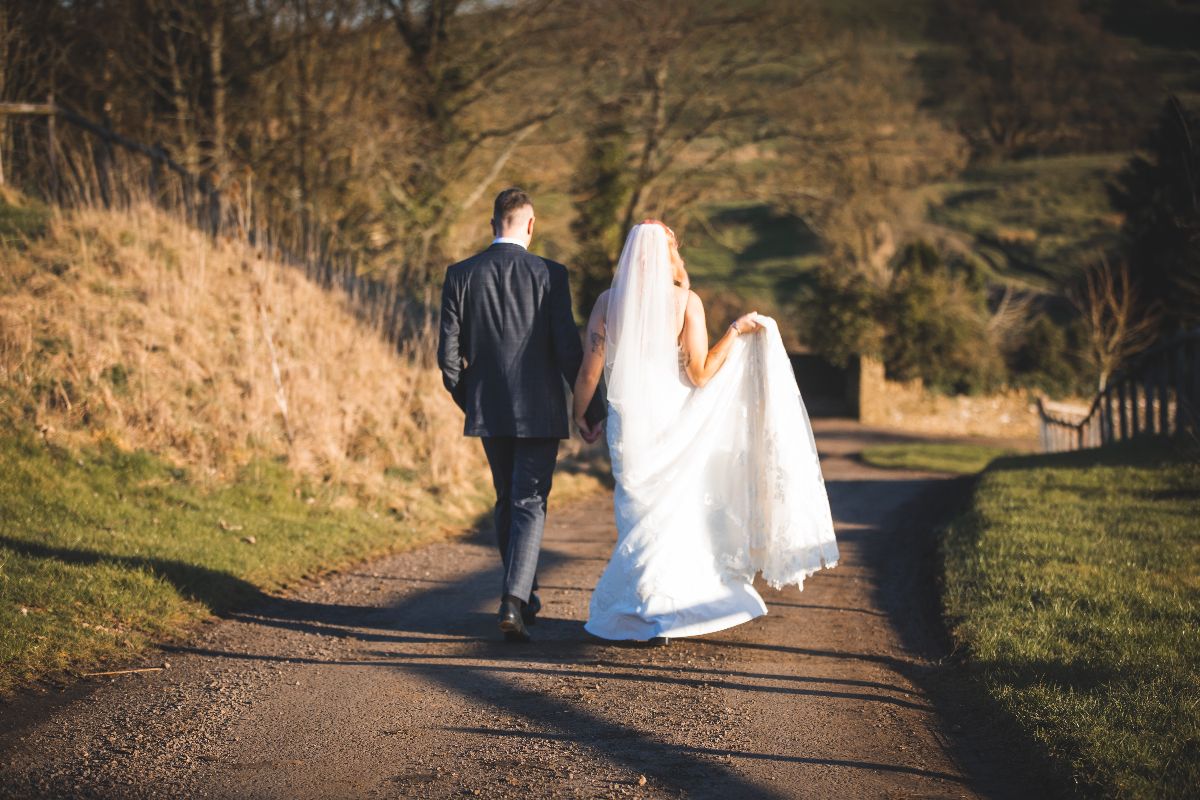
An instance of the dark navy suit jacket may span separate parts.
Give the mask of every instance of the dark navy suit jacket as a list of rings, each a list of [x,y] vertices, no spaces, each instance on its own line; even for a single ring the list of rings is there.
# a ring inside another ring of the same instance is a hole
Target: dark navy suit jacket
[[[566,267],[533,254],[516,244],[496,243],[483,252],[449,267],[444,281],[440,325],[438,360],[445,385],[466,415],[464,435],[486,437],[569,438],[569,429],[565,385],[573,386],[583,357],[580,336],[574,321]]]

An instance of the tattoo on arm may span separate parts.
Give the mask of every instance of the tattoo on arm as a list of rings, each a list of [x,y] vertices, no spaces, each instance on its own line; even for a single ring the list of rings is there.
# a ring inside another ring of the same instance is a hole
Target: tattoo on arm
[[[593,353],[599,353],[604,350],[605,336],[599,332],[593,331],[590,334],[590,339],[591,349]]]

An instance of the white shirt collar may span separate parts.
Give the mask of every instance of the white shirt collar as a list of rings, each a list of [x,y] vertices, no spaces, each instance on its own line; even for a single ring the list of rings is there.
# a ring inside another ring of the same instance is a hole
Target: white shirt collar
[[[505,237],[498,237],[493,240],[492,244],[513,244],[522,247],[522,249],[527,249],[523,242],[517,239],[509,237]]]

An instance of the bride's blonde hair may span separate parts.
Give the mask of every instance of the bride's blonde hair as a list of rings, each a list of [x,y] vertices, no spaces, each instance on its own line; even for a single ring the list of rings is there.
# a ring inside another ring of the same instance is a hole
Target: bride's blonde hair
[[[651,218],[646,218],[639,224],[651,224],[660,226],[666,231],[671,241],[674,243],[677,248],[681,246],[678,238],[673,230],[663,222],[657,219]]]

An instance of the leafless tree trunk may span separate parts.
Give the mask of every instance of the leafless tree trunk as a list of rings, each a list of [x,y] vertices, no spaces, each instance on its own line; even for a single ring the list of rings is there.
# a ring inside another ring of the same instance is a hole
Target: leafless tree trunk
[[[180,161],[186,168],[195,170],[199,161],[197,149],[194,111],[183,74],[178,49],[175,42],[175,32],[165,14],[160,20],[160,29],[164,39],[166,67],[168,72],[176,136],[181,156]]]
[[[405,271],[418,283],[430,280],[432,264],[440,260],[443,238],[467,204],[455,200],[463,184],[475,187],[464,196],[475,196],[480,182],[495,181],[517,145],[562,109],[559,99],[490,111],[489,123],[480,124],[480,110],[486,107],[493,91],[545,66],[530,46],[544,20],[543,16],[558,0],[530,0],[506,4],[485,4],[465,14],[463,0],[431,0],[421,3],[404,0],[379,0],[404,44],[410,76],[404,85],[414,151],[405,167],[391,174],[387,191],[405,210],[410,219],[392,223],[404,247]]]
[[[1127,265],[1112,266],[1105,258],[1099,264],[1087,271],[1079,284],[1070,291],[1068,296],[1081,315],[1085,326],[1089,356],[1097,372],[1098,390],[1103,390],[1114,372],[1129,358],[1149,346],[1154,341],[1159,325],[1159,309],[1142,307]]]
[[[208,32],[207,43],[211,74],[212,108],[212,140],[210,157],[215,185],[218,190],[223,189],[226,185],[230,175],[227,122],[227,90],[228,80],[224,67],[225,31],[225,17],[223,8],[218,4],[215,8]]]

